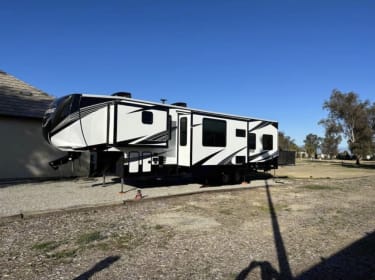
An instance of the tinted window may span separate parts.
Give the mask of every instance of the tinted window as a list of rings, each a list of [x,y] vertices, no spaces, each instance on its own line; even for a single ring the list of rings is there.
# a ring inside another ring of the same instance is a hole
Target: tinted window
[[[236,137],[246,137],[246,130],[240,129],[236,129]]]
[[[244,156],[236,156],[235,160],[236,158],[236,164],[244,164],[246,161],[246,157]]]
[[[94,105],[101,103],[103,103],[108,102],[113,100],[109,98],[92,97],[82,96],[80,103],[80,107],[82,108]]]
[[[148,111],[143,111],[142,114],[142,123],[147,124],[152,124],[153,122],[153,113]]]
[[[187,117],[182,117],[180,120],[180,145],[182,146],[186,146],[187,144]]]
[[[226,122],[221,120],[203,118],[203,146],[225,147],[226,145]]]
[[[264,150],[272,150],[273,148],[273,137],[272,135],[264,134],[262,139],[263,149]]]
[[[54,102],[51,106],[52,108],[52,106],[56,108],[55,111],[54,120],[52,125],[54,126],[58,124],[59,123],[70,114],[72,97],[71,95],[69,96],[63,97],[56,100]]]
[[[249,133],[248,138],[248,148],[251,149],[256,149],[256,134],[254,133]]]

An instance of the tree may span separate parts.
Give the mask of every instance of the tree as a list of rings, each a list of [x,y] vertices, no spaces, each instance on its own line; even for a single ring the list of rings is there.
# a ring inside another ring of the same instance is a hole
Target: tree
[[[369,120],[370,126],[373,131],[373,134],[375,134],[375,101],[369,109],[368,108]]]
[[[293,138],[292,140],[290,136],[285,135],[285,133],[281,131],[279,131],[278,136],[279,150],[284,151],[282,150],[289,151],[298,151],[298,147],[296,143],[295,145],[295,141]]]
[[[322,153],[329,155],[331,159],[332,158],[336,155],[338,154],[338,147],[341,142],[342,138],[340,134],[342,129],[342,128],[331,119],[320,120],[319,124],[324,126],[325,128],[325,136],[322,140],[321,147]]]
[[[309,157],[312,157],[314,154],[316,158],[317,156],[317,151],[320,146],[322,139],[316,135],[311,133],[307,135],[304,141],[305,145],[306,152],[308,153]]]
[[[340,128],[340,132],[344,135],[348,142],[349,148],[352,154],[356,156],[358,165],[360,159],[367,154],[371,153],[372,147],[372,138],[374,134],[370,124],[370,111],[372,110],[369,101],[361,101],[356,93],[352,92],[347,93],[343,93],[338,90],[333,90],[329,100],[324,102],[323,108],[329,111],[328,119],[322,120],[322,122],[330,122],[335,123],[336,127]]]
[[[372,153],[375,154],[375,101],[369,109],[368,112],[369,116],[369,120],[370,126],[372,130]]]

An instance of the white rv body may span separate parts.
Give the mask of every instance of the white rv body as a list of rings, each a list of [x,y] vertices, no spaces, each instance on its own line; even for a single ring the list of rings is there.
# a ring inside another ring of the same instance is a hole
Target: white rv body
[[[71,152],[76,152],[88,150],[102,153],[109,152],[118,152],[121,156],[125,174],[146,174],[165,168],[176,170],[196,170],[224,172],[229,169],[232,174],[235,170],[256,169],[268,170],[272,168],[277,168],[278,148],[278,122],[211,112],[173,105],[150,102],[119,96],[108,96],[73,94],[61,98],[55,101],[46,113],[43,123],[43,129],[45,137],[52,145],[61,150]]]

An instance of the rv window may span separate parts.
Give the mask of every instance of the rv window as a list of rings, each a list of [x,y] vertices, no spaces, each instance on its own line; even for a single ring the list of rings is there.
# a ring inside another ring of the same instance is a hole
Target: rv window
[[[254,133],[249,133],[248,136],[248,149],[250,149],[255,150],[256,148],[256,134]]]
[[[246,137],[246,130],[240,129],[236,129],[236,137]]]
[[[262,139],[263,149],[264,150],[272,150],[273,148],[273,137],[272,135],[264,134]]]
[[[244,156],[236,156],[235,160],[236,162],[236,164],[242,164],[246,163],[246,157]]]
[[[142,123],[147,124],[153,124],[153,113],[148,111],[143,111],[142,114]]]
[[[71,108],[71,103],[72,97],[71,95],[69,96],[63,97],[55,101],[56,107],[55,111],[55,115],[53,124],[54,126],[61,122],[64,119],[70,114]]]
[[[187,144],[187,117],[182,117],[180,120],[180,146],[186,146]]]
[[[92,97],[82,96],[81,99],[80,103],[80,107],[82,108],[98,104],[100,103],[104,103],[112,101],[114,99],[106,98]]]
[[[220,120],[204,118],[203,121],[203,146],[225,147],[226,145],[226,122],[222,120]]]

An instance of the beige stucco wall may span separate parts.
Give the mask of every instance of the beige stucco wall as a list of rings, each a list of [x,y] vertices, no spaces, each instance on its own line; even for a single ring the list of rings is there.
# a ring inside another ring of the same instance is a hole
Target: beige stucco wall
[[[42,136],[41,124],[41,120],[30,119],[26,118],[20,118],[4,117],[0,116],[0,180],[9,179],[38,178],[56,177],[87,176],[89,171],[89,154],[85,153],[78,159],[73,162],[73,170],[70,162],[62,166],[57,170],[53,170],[47,163],[65,155],[66,153],[58,151],[47,143]]]

